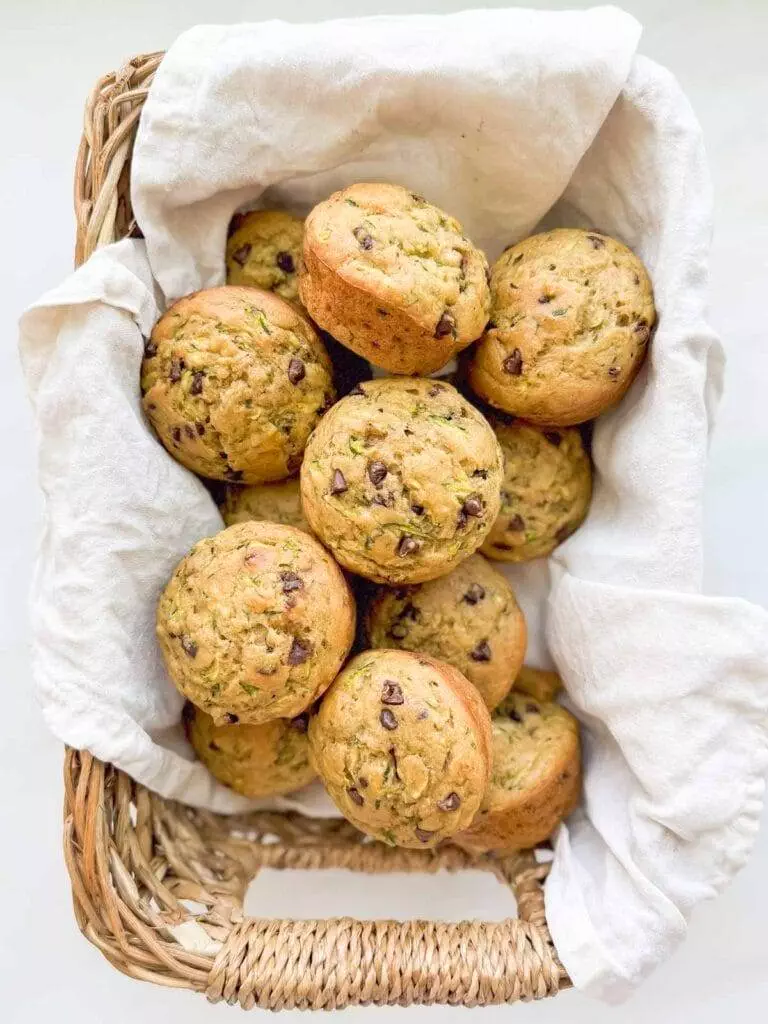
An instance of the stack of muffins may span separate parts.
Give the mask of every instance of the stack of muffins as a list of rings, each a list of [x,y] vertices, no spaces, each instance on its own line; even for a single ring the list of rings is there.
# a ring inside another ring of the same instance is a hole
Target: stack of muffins
[[[619,402],[645,355],[655,317],[651,286],[642,264],[623,244],[595,231],[561,229],[534,236],[506,249],[492,269],[457,221],[404,187],[357,183],[319,203],[304,222],[282,210],[237,214],[226,249],[227,285],[195,293],[175,303],[158,322],[145,348],[141,381],[144,409],[160,441],[179,462],[217,487],[226,529],[198,543],[176,569],[159,602],[156,630],[169,676],[187,700],[186,731],[197,754],[219,781],[252,798],[290,792],[319,776],[339,810],[364,833],[392,845],[427,848],[448,839],[474,851],[528,848],[545,840],[578,800],[581,770],[578,724],[555,699],[560,683],[555,675],[523,666],[527,627],[511,586],[488,559],[514,563],[547,555],[578,528],[588,512],[592,469],[580,426]],[[447,377],[429,377],[457,357],[459,369]]]

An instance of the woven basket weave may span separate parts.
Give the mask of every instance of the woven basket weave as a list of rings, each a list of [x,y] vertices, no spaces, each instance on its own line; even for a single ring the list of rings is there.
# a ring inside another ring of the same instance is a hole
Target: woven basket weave
[[[551,996],[570,984],[552,946],[545,919],[542,883],[548,871],[528,852],[502,857],[472,857],[452,845],[432,851],[399,850],[369,841],[345,821],[313,820],[295,814],[259,813],[233,817],[196,810],[163,799],[87,753],[66,750],[64,850],[73,890],[75,916],[82,933],[120,970],[134,978],[205,993],[208,998],[250,1007],[328,1009],[370,1003],[400,1005],[444,1003],[471,1006],[507,1003]],[[252,919],[243,914],[243,901],[248,884],[262,867],[281,869],[341,868],[368,873],[459,871],[469,868],[490,871],[515,894],[518,916],[496,923],[460,922]],[[137,231],[131,208],[129,183],[131,150],[140,112],[162,53],[136,57],[121,69],[99,80],[88,98],[75,178],[76,264],[82,263],[98,247]]]

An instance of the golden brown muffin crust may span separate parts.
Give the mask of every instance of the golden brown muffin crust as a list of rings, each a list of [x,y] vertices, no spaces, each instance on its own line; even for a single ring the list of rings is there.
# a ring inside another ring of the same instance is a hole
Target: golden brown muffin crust
[[[233,285],[245,285],[271,291],[290,302],[298,302],[298,269],[301,258],[303,235],[303,220],[284,210],[263,210],[236,214],[231,223],[226,248],[226,283]]]

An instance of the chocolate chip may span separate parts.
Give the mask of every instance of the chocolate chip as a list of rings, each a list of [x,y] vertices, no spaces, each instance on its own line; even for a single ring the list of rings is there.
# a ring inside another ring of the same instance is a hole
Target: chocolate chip
[[[229,480],[233,482],[237,482],[242,480],[243,476],[243,470],[236,470],[229,466],[227,466],[225,470],[225,477]]]
[[[332,495],[336,495],[344,493],[348,490],[347,482],[342,472],[336,469],[333,474],[330,492]]]
[[[434,335],[437,338],[441,338],[451,334],[456,334],[456,321],[452,314],[448,311],[444,311],[441,316],[435,328]]]
[[[556,447],[560,445],[562,440],[562,436],[559,432],[555,431],[544,431],[543,435],[547,441]]]
[[[605,247],[605,242],[603,238],[599,237],[600,236],[590,234],[587,237],[590,242],[595,250]]]
[[[396,718],[392,711],[385,707],[380,713],[379,719],[382,726],[389,731],[395,731],[398,727],[398,723]]]
[[[464,529],[468,522],[468,517],[466,512],[461,508],[457,516],[456,529]]]
[[[552,300],[552,296],[547,293],[541,295],[538,300],[539,304],[549,304]]]
[[[563,543],[574,531],[575,525],[571,523],[566,523],[557,530],[555,536],[558,542],[558,543]]]
[[[358,806],[364,806],[364,800],[358,789],[355,787],[350,787],[346,790],[348,795],[352,801],[354,803]]]
[[[460,262],[459,272],[462,277],[466,276],[466,273],[468,265],[468,258],[466,254],[462,254]]]
[[[276,256],[276,264],[284,273],[293,273],[295,270],[295,266],[292,254],[286,251],[279,251]]]
[[[385,317],[386,317],[390,314],[387,310],[381,308],[377,308],[377,312],[380,316]]]
[[[481,500],[476,497],[470,497],[463,503],[462,510],[467,516],[476,517],[481,517],[483,513],[483,506]]]
[[[369,783],[367,778],[361,776],[358,780],[358,784],[359,788],[364,789],[368,787]]]
[[[497,542],[493,542],[492,547],[498,550],[509,552],[513,550],[513,546],[503,543]]]
[[[613,380],[617,380],[620,374],[620,367],[616,366],[611,366],[608,370],[608,376]]]
[[[198,435],[202,437],[205,433],[205,427],[204,423],[200,422],[196,422],[195,427]]]
[[[386,477],[388,472],[387,467],[382,461],[376,460],[369,464],[367,472],[370,480],[375,486],[379,486]]]
[[[444,390],[441,385],[435,384],[429,389],[428,394],[429,397],[436,397]]]
[[[232,253],[232,260],[242,267],[246,263],[252,248],[251,244],[246,243]]]
[[[420,620],[421,614],[419,608],[414,605],[409,601],[403,608],[399,614],[399,619],[410,619],[415,622]]]
[[[228,456],[227,452],[225,451],[219,451],[218,454],[219,458],[224,459],[222,460],[227,460]]]
[[[421,205],[425,204],[427,201],[423,196],[415,192],[411,192],[411,197],[413,201]]]
[[[184,431],[188,438],[193,439],[195,438],[195,430],[193,424],[184,424]]]
[[[461,804],[461,799],[457,793],[453,791],[437,803],[438,810],[449,812],[458,809]]]
[[[352,231],[358,243],[362,249],[368,251],[372,249],[375,241],[362,225],[359,225]]]
[[[208,748],[213,751],[217,752],[221,751],[221,747],[216,743],[212,741],[208,744]]]
[[[172,358],[169,374],[169,380],[174,383],[178,382],[181,378],[185,365],[184,360],[177,358]]]
[[[508,717],[513,721],[520,723],[522,722],[522,718],[514,708],[511,708],[508,713]]]
[[[463,601],[471,605],[475,605],[485,597],[485,590],[479,583],[472,583],[465,593],[462,598]]]
[[[181,440],[181,428],[175,427],[172,431],[172,437],[174,442],[178,444]]]
[[[356,384],[349,392],[347,397],[354,396],[365,396],[366,393],[360,384]]]
[[[152,358],[157,354],[158,348],[155,342],[150,339],[147,342],[144,349],[144,354],[145,358]]]
[[[419,504],[411,504],[411,510],[415,515],[419,516],[423,515],[424,511],[424,506]]]
[[[404,696],[400,684],[392,680],[385,680],[382,685],[381,702],[386,705],[395,706],[404,704]]]
[[[404,557],[415,553],[419,551],[421,547],[421,541],[411,536],[403,535],[400,540],[397,548],[397,552],[399,555]]]
[[[534,714],[540,714],[540,710],[538,706],[532,703],[527,703],[525,709],[527,713]]]
[[[424,708],[418,712],[417,719],[420,720],[426,720],[429,716],[429,712]]]
[[[491,660],[492,656],[492,652],[487,640],[481,640],[470,653],[470,656],[473,661],[480,662],[487,662]]]
[[[505,358],[502,364],[503,371],[510,375],[517,376],[522,375],[523,365],[522,355],[519,348],[515,348],[509,356]]]
[[[297,590],[302,589],[303,585],[302,579],[295,573],[290,571],[284,571],[280,573],[280,578],[282,582],[282,590],[283,594],[287,595]]]
[[[289,363],[287,373],[289,380],[293,385],[297,385],[300,381],[304,379],[306,372],[304,363],[300,359],[293,357]]]
[[[436,830],[426,830],[419,827],[415,827],[414,831],[416,836],[420,842],[425,843],[431,840]]]
[[[525,522],[521,515],[516,514],[510,518],[507,529],[516,532],[523,531],[525,528]]]
[[[390,491],[386,496],[378,492],[371,500],[371,504],[377,505],[381,507],[389,508],[394,506],[394,496]]]
[[[288,664],[293,666],[303,664],[309,658],[312,649],[310,644],[306,641],[302,641],[294,637],[287,659]]]
[[[476,478],[487,479],[488,475],[488,470],[478,468],[473,471],[472,477]]]
[[[395,639],[402,640],[407,636],[408,630],[406,626],[400,623],[394,623],[389,631],[391,637]]]
[[[289,720],[289,726],[296,731],[300,733],[306,733],[308,729],[309,719],[309,712],[304,712],[299,715]]]
[[[198,646],[192,639],[187,636],[182,636],[180,640],[182,648],[187,655],[192,658],[195,658],[198,652]]]
[[[237,724],[239,721],[239,716],[233,713],[226,713],[226,718],[229,724]]]
[[[190,394],[195,395],[201,394],[203,390],[204,373],[201,371],[195,371],[193,375],[190,390]]]

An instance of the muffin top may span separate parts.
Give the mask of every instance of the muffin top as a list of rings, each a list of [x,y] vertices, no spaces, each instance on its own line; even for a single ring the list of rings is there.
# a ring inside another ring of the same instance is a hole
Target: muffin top
[[[262,520],[285,524],[308,532],[308,526],[302,509],[298,476],[276,483],[249,486],[227,485],[223,501],[220,508],[225,524],[229,526],[239,522]]]
[[[448,571],[479,547],[499,512],[502,471],[501,452],[490,425],[450,384],[427,379],[387,378],[364,383],[333,407],[312,435],[301,471],[301,490],[305,515],[312,529],[347,569],[378,582],[405,583],[432,579]]]
[[[508,581],[480,555],[475,553],[446,575],[426,583],[392,588],[380,587],[375,591],[367,608],[365,627],[371,648],[391,647],[426,653],[454,666],[477,688],[488,707],[492,709],[506,696],[523,661],[526,645],[526,624]]]
[[[617,402],[631,383],[643,358],[655,318],[652,286],[643,264],[625,245],[601,233],[576,229],[559,229],[532,236],[507,249],[493,266],[491,278],[491,318],[469,366],[471,388],[496,407],[543,425],[570,425],[587,421]]]
[[[470,823],[488,783],[491,745],[490,717],[476,690],[452,667],[422,655],[388,650],[364,652],[352,660],[334,682],[309,725],[311,757],[333,800],[348,819],[363,831],[389,844],[410,847],[432,846]]]
[[[209,713],[216,724],[239,722],[257,724],[277,717],[293,717],[304,711],[331,682],[346,657],[353,639],[355,622],[354,602],[342,573],[324,549],[307,534],[292,527],[260,521],[239,523],[199,542],[179,564],[159,600],[156,630],[168,672],[175,685],[193,704]]]
[[[291,302],[298,302],[298,268],[300,263],[304,228],[303,220],[284,210],[260,210],[235,215],[232,219],[226,249],[226,284],[251,286],[271,291]]]
[[[141,381],[144,409],[163,444],[179,462],[205,477],[256,484],[281,479],[298,470],[308,435],[335,397],[328,354],[308,320],[297,309],[270,292],[246,287],[225,286],[198,292],[179,300],[159,319],[145,348]]]

